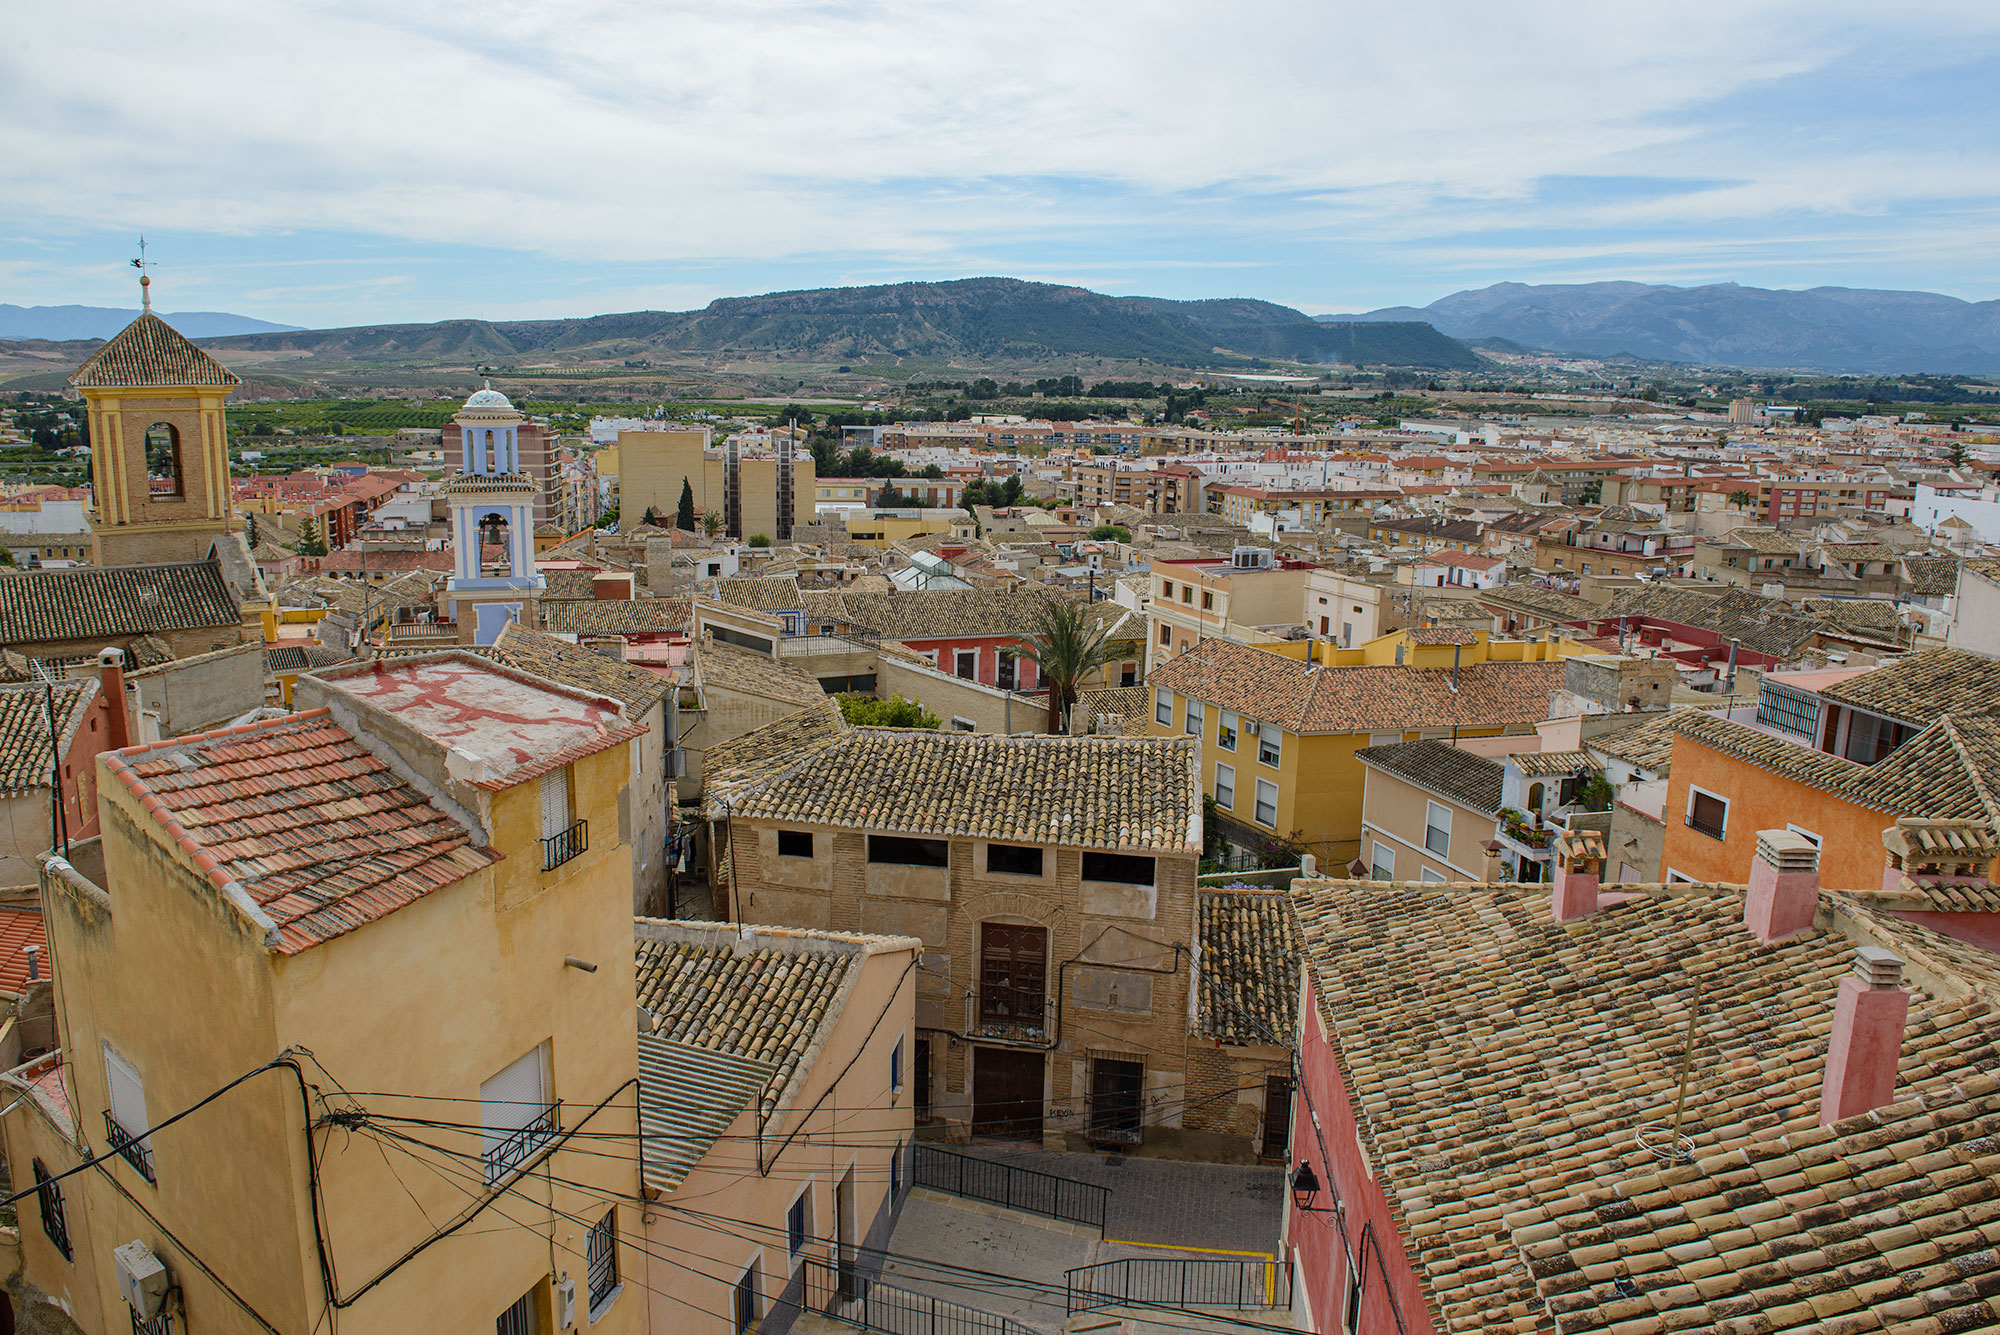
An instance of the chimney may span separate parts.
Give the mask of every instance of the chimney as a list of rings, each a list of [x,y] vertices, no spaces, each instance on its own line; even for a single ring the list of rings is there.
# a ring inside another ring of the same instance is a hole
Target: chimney
[[[1890,951],[1866,945],[1857,950],[1851,975],[1839,984],[1823,1086],[1819,1122],[1823,1127],[1892,1102],[1911,992],[1900,985],[1903,961]]]
[[[1739,648],[1739,639],[1732,636],[1729,640],[1729,650],[1725,690],[1732,694],[1736,678]]]
[[[1820,886],[1818,869],[1819,851],[1810,841],[1789,830],[1764,830],[1757,833],[1758,851],[1751,869],[1745,904],[1745,927],[1763,943],[1770,944],[1811,928],[1817,908]]]
[[[106,750],[121,750],[132,745],[122,669],[123,651],[114,647],[106,647],[98,656],[101,689],[108,711]]]
[[[1595,914],[1598,909],[1598,892],[1604,853],[1603,834],[1590,830],[1564,832],[1557,837],[1556,865],[1552,881],[1551,914],[1557,923],[1575,921]]]

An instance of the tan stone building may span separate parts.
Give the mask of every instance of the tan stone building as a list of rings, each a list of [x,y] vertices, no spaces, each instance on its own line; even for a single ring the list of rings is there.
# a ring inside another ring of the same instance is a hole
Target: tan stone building
[[[197,560],[205,556],[213,538],[235,530],[223,403],[239,382],[236,376],[148,310],[98,350],[67,381],[85,398],[92,451],[92,561],[101,566]]]
[[[1188,1122],[1189,959],[1201,833],[1195,745],[1180,739],[1020,737],[850,727],[830,700],[708,751],[704,815],[714,827],[715,871],[735,920],[917,937],[926,947],[918,979],[915,1069],[919,1119],[960,1135],[969,1130],[1051,1144],[1200,1144],[1205,1133]]]
[[[1362,845],[1359,859],[1373,879],[1427,882],[1485,882],[1499,879],[1500,866],[1493,848],[1495,821],[1502,804],[1504,763],[1436,739],[1360,748],[1355,754],[1366,772],[1362,812]]]
[[[618,447],[620,528],[628,530],[645,522],[650,511],[671,523],[676,513],[684,480],[691,489],[696,510],[726,515],[725,532],[734,537],[768,536],[775,542],[785,542],[792,526],[812,524],[816,516],[817,492],[814,459],[801,442],[788,465],[774,454],[739,453],[740,494],[733,517],[728,484],[730,460],[726,450],[710,447],[711,432],[705,428],[620,432]],[[779,496],[791,497],[790,521],[780,522]]]

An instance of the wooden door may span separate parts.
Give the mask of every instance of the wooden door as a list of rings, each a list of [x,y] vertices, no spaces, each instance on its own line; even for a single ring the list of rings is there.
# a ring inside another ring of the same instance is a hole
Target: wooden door
[[[1293,1099],[1293,1082],[1289,1076],[1271,1076],[1267,1078],[1263,1130],[1262,1157],[1275,1159],[1284,1157],[1288,1148]]]
[[[975,1047],[972,1053],[974,1097],[973,1134],[1038,1141],[1042,1133],[1045,1058],[1042,1052],[999,1048]]]
[[[1092,1081],[1089,1114],[1089,1138],[1096,1143],[1137,1144],[1142,1140],[1142,1096],[1144,1067],[1138,1062],[1100,1058],[1092,1060]]]
[[[981,958],[980,1023],[1019,1026],[1040,1031],[1046,1022],[1047,930],[1039,926],[990,923],[981,926]]]

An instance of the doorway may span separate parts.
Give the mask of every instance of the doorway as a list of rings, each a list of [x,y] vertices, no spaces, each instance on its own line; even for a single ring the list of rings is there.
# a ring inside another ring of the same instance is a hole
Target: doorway
[[[1140,1062],[1095,1057],[1091,1064],[1091,1095],[1089,1113],[1089,1140],[1099,1144],[1139,1144],[1143,1137],[1142,1123],[1144,1067]]]
[[[834,1219],[834,1257],[837,1268],[840,1293],[843,1300],[851,1301],[859,1295],[859,1280],[857,1263],[858,1247],[854,1166],[850,1165],[836,1184]]]
[[[1288,1150],[1293,1100],[1293,1082],[1290,1076],[1274,1076],[1267,1077],[1261,1155],[1268,1159],[1283,1159]]]
[[[973,1133],[978,1135],[1039,1141],[1043,1127],[1044,1056],[1041,1051],[983,1047],[973,1049],[974,1084]]]

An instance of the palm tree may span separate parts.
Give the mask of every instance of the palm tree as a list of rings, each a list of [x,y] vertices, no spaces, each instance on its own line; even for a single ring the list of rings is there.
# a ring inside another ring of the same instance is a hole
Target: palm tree
[[[719,514],[712,510],[703,514],[701,522],[703,531],[708,538],[713,539],[719,532],[723,526],[723,521]]]
[[[1049,693],[1049,731],[1054,734],[1067,733],[1066,719],[1069,707],[1077,701],[1079,681],[1090,673],[1108,663],[1116,654],[1107,637],[1108,627],[1093,616],[1087,603],[1067,600],[1053,600],[1045,604],[1029,637],[1023,642],[1021,655],[1034,663]]]
[[[1750,508],[1756,501],[1755,493],[1745,490],[1738,490],[1730,492],[1728,499],[1729,504],[1741,510]]]

